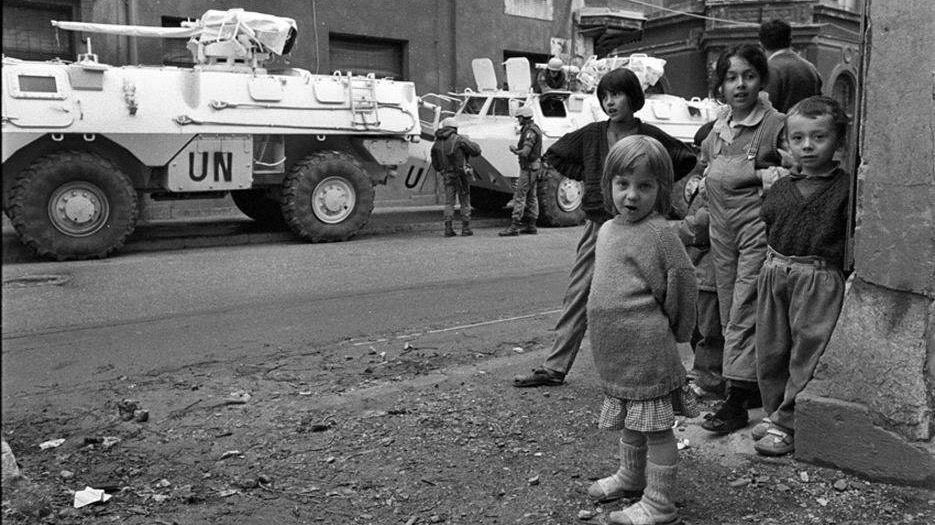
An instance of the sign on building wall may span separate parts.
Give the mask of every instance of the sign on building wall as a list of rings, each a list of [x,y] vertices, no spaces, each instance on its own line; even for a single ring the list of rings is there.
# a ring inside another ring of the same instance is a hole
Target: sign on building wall
[[[551,21],[553,18],[553,0],[504,0],[504,4],[505,14]]]

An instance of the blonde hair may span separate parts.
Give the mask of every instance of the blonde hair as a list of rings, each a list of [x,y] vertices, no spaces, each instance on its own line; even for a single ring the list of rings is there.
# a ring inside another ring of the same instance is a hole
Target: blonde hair
[[[657,139],[644,135],[631,135],[620,140],[611,148],[606,158],[601,183],[601,188],[604,199],[604,205],[608,212],[614,215],[619,213],[613,202],[611,186],[614,176],[630,173],[639,165],[645,164],[654,176],[659,186],[654,210],[663,216],[668,216],[671,211],[670,195],[674,177],[674,172],[671,158],[667,150]]]

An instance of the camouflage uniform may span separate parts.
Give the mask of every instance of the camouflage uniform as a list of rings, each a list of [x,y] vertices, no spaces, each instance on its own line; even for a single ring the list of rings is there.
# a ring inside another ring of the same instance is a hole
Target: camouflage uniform
[[[470,235],[469,223],[471,214],[470,193],[470,181],[465,170],[468,157],[480,155],[481,149],[479,145],[459,135],[455,127],[443,127],[435,132],[436,139],[431,151],[432,166],[442,177],[445,189],[445,198],[444,219],[446,227],[446,237],[454,234],[451,228],[454,212],[455,196],[459,198],[462,221],[462,235]]]
[[[523,125],[515,153],[519,156],[520,174],[517,180],[513,198],[512,222],[514,227],[519,228],[521,224],[526,223],[525,228],[519,232],[534,233],[536,221],[539,213],[537,189],[537,183],[541,168],[542,133],[538,126],[529,118]]]

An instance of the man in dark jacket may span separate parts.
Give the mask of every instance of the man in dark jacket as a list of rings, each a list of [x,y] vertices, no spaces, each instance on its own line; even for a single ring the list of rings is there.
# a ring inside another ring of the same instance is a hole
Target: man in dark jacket
[[[770,102],[777,111],[785,113],[799,101],[810,96],[821,95],[822,81],[819,73],[814,66],[791,49],[791,26],[782,20],[774,19],[761,25],[759,32],[760,42],[768,58],[769,78],[766,90],[769,95]]]
[[[516,146],[510,145],[509,150],[519,157],[520,173],[517,179],[513,197],[513,207],[510,226],[497,235],[504,236],[515,236],[521,233],[526,234],[537,234],[536,224],[539,210],[538,204],[537,183],[541,167],[540,159],[542,147],[542,132],[533,120],[533,109],[525,105],[517,111],[516,116],[521,126],[519,142]]]
[[[433,168],[442,176],[445,189],[445,201],[444,216],[445,228],[444,235],[448,238],[456,235],[452,226],[456,194],[460,204],[460,209],[462,220],[462,236],[469,236],[473,234],[470,225],[471,206],[470,201],[470,182],[467,171],[469,157],[481,155],[480,146],[457,133],[457,123],[454,118],[443,119],[435,133],[435,142],[431,150],[431,159]]]

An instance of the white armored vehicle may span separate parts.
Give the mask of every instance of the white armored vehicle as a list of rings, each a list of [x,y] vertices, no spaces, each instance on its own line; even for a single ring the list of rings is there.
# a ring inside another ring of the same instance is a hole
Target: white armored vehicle
[[[500,89],[491,59],[475,59],[472,64],[477,90],[443,94],[427,94],[420,97],[423,136],[429,139],[442,118],[454,117],[459,125],[458,132],[481,145],[483,155],[471,159],[477,178],[472,184],[472,206],[498,208],[509,200],[519,171],[517,159],[507,147],[517,142],[520,129],[513,114],[521,105],[533,108],[534,120],[543,132],[543,152],[563,135],[592,122],[606,119],[595,94],[591,93],[604,73],[619,67],[626,67],[636,72],[647,92],[645,105],[636,116],[687,143],[692,143],[694,134],[701,125],[715,118],[717,103],[708,99],[687,99],[654,92],[652,88],[663,75],[665,61],[643,55],[629,57],[591,58],[578,70],[566,65],[566,73],[575,74],[584,91],[555,90],[540,94],[531,92],[531,78],[529,64],[525,58],[510,58],[504,63],[508,89]],[[585,218],[580,206],[583,190],[580,184],[550,168],[538,187],[541,225],[566,226],[580,224]],[[402,169],[410,174],[416,170],[429,171],[431,142],[425,141],[411,146],[412,157]]]
[[[314,75],[302,69],[267,71],[263,64],[273,55],[288,54],[296,37],[295,20],[235,9],[227,11],[207,11],[202,18],[177,29],[52,21],[59,29],[141,37],[186,38],[196,62],[193,68],[134,66],[115,67],[99,63],[90,48],[72,64],[60,60],[41,62],[2,58],[3,207],[23,242],[41,256],[62,260],[105,257],[121,247],[136,225],[141,193],[156,199],[217,197],[229,192],[239,209],[256,220],[285,223],[300,237],[311,242],[345,241],[366,225],[373,208],[375,184],[384,183],[407,158],[409,142],[419,140],[418,100],[413,83],[344,74]]]

